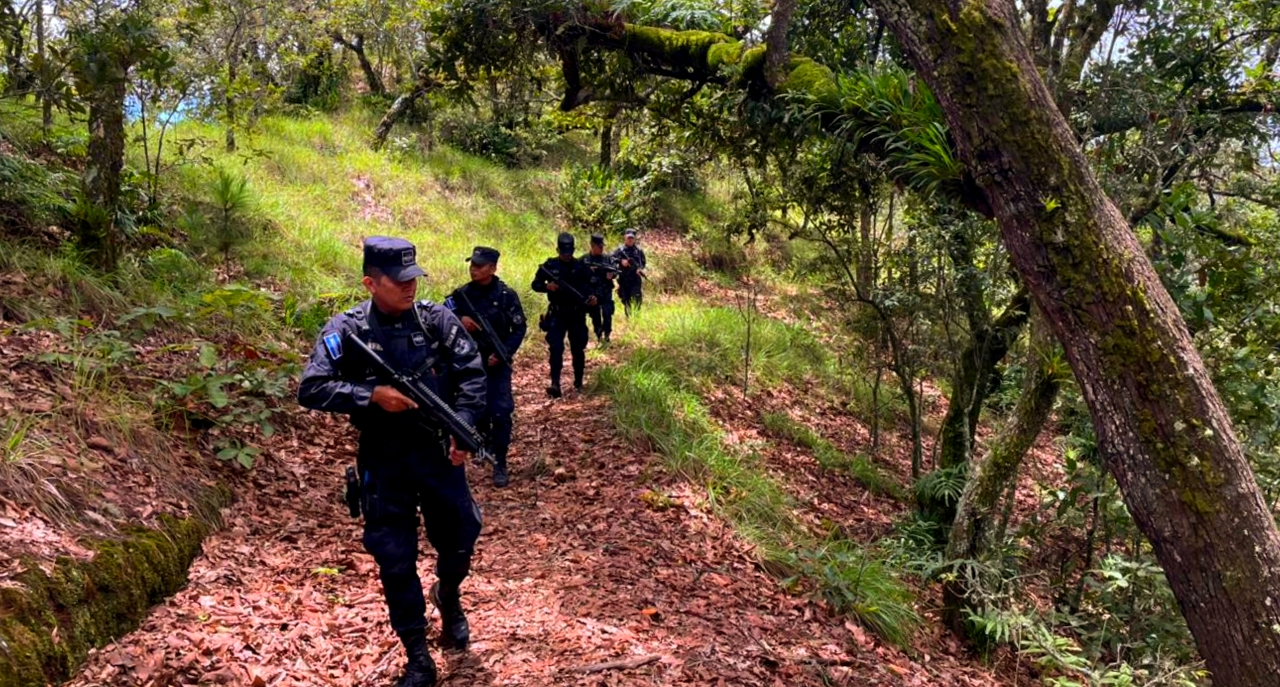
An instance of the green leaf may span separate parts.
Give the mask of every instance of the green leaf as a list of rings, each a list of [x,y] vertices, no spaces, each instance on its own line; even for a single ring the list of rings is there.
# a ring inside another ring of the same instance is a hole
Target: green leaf
[[[220,460],[228,461],[237,457],[240,452],[238,448],[233,446],[233,447],[224,448],[215,455]]]
[[[207,387],[207,393],[210,404],[219,409],[226,407],[229,403],[229,398],[226,392],[222,387],[220,382],[210,382]]]
[[[254,449],[245,449],[240,451],[237,457],[238,461],[244,468],[249,469],[253,467],[254,461],[254,454],[249,451]]]
[[[199,364],[205,368],[211,368],[217,363],[217,352],[216,347],[211,344],[201,344],[199,351]]]

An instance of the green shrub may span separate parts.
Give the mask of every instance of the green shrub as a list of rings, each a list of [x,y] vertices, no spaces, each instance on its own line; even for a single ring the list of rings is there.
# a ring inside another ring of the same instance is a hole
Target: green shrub
[[[630,178],[598,166],[575,166],[567,172],[561,185],[558,200],[562,216],[570,226],[585,233],[620,234],[624,229],[650,226],[654,216],[656,194],[648,177]]]
[[[446,113],[439,125],[440,140],[459,150],[494,161],[509,168],[521,168],[535,166],[545,158],[548,148],[558,135],[544,120],[537,119],[524,126],[516,126],[506,122],[484,119],[469,111]]]
[[[214,180],[208,187],[209,200],[207,206],[189,208],[180,221],[180,225],[191,237],[194,244],[209,252],[221,254],[224,262],[230,261],[231,251],[248,243],[261,232],[262,222],[255,214],[257,202],[255,194],[245,177],[220,167]]]

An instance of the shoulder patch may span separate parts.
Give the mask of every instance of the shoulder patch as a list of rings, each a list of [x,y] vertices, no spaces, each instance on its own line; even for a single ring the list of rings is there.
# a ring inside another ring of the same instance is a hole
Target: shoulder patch
[[[445,341],[445,345],[451,349],[457,356],[467,356],[476,352],[474,344],[472,340],[463,330],[460,326],[455,325],[450,328],[450,332]]]
[[[336,361],[343,356],[341,335],[337,332],[331,332],[323,335],[323,342],[331,358]]]
[[[450,295],[443,300],[443,305],[451,311],[456,311],[456,305],[452,295]]]

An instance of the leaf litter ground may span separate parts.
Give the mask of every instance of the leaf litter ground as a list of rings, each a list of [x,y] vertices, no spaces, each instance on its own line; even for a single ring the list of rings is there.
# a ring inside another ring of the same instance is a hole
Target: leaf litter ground
[[[473,492],[484,510],[485,526],[464,595],[474,641],[469,653],[433,651],[442,668],[442,685],[986,685],[997,680],[932,631],[910,656],[883,644],[818,601],[789,595],[757,565],[751,550],[707,509],[700,489],[663,470],[661,458],[622,440],[614,429],[607,398],[589,393],[552,401],[543,396],[544,358],[536,348],[523,357],[516,383],[518,409],[512,487],[492,489],[487,471],[470,469]],[[388,624],[375,564],[360,545],[360,528],[339,502],[342,469],[354,459],[355,433],[339,418],[299,412],[290,429],[280,432],[224,514],[226,526],[207,540],[186,588],[157,608],[139,630],[94,653],[72,685],[383,685],[396,679],[404,659]],[[418,569],[429,585],[434,558],[424,539]],[[641,498],[653,490],[669,499]]]

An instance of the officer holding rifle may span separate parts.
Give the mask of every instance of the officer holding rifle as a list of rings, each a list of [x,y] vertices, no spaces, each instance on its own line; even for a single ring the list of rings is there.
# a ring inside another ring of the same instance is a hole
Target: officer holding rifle
[[[508,486],[507,456],[512,436],[514,404],[512,392],[512,362],[526,334],[527,324],[519,296],[496,275],[500,252],[490,247],[476,246],[469,258],[471,282],[457,288],[444,302],[459,317],[463,325],[477,342],[487,377],[487,407],[479,428],[494,459],[493,483],[497,487]]]
[[[330,320],[323,330],[301,379],[299,402],[310,409],[347,414],[360,433],[353,503],[365,516],[363,544],[377,562],[392,625],[405,648],[409,660],[397,687],[432,687],[437,681],[436,667],[426,645],[426,610],[422,584],[417,572],[419,511],[425,523],[427,536],[437,553],[437,582],[431,587],[430,598],[441,614],[445,646],[466,649],[470,630],[461,606],[460,585],[469,573],[471,558],[481,527],[481,514],[469,491],[464,468],[469,451],[485,451],[474,423],[485,411],[486,375],[479,349],[458,318],[444,306],[416,300],[417,279],[425,273],[417,264],[414,245],[402,239],[373,236],[364,242],[363,283],[371,298]]]

